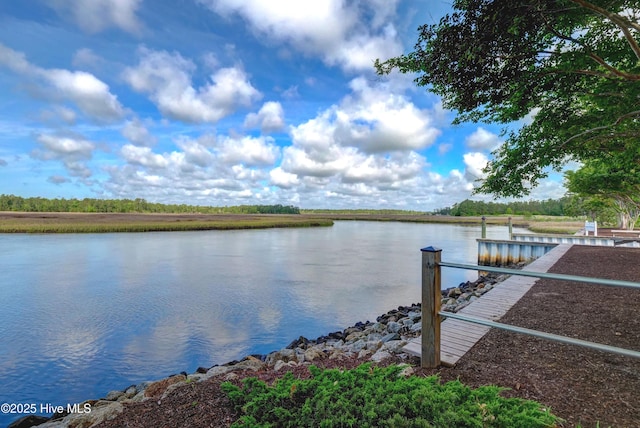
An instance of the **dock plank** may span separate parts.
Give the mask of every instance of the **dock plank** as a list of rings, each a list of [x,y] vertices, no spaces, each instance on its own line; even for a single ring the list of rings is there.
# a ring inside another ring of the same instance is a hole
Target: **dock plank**
[[[533,285],[538,279],[533,277],[511,276],[458,312],[462,314],[471,315],[494,321],[502,317]],[[446,366],[452,366],[489,331],[489,327],[446,318],[441,324],[441,363]],[[525,269],[529,271],[540,272],[546,272],[563,255],[567,252],[572,244],[560,244],[543,256],[529,264]],[[403,349],[409,354],[421,357],[421,336],[411,340]]]

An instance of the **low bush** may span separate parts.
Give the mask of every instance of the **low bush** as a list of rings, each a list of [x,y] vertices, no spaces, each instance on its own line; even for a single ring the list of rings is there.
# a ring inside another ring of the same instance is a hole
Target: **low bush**
[[[228,382],[222,385],[240,416],[234,427],[405,427],[505,427],[514,428],[551,427],[556,426],[557,418],[534,401],[501,397],[500,392],[504,389],[494,386],[486,386],[475,389],[468,387],[456,380],[442,385],[438,377],[399,376],[402,366],[379,368],[367,363],[353,370],[343,371],[334,369],[324,370],[311,366],[312,377],[308,379],[297,379],[290,372],[270,386],[255,378],[246,378],[241,388]]]

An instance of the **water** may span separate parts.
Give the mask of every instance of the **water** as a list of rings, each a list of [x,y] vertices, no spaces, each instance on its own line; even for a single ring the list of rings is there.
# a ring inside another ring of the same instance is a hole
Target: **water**
[[[395,307],[420,301],[421,247],[432,245],[443,249],[443,261],[476,263],[479,226],[365,222],[338,222],[331,228],[115,234],[0,235],[0,402],[66,405],[104,396],[108,391],[180,372],[220,364],[254,353],[266,353],[281,348],[300,335],[313,338],[375,317]],[[475,272],[444,268],[442,277],[445,288],[474,278]],[[507,228],[487,226],[487,238],[507,239]],[[0,427],[22,415],[0,415]]]

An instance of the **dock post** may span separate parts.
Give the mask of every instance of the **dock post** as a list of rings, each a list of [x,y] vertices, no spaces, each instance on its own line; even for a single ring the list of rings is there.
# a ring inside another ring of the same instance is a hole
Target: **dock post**
[[[481,237],[482,239],[486,239],[486,217],[484,216],[482,216]]]
[[[440,365],[440,318],[439,314],[441,303],[441,268],[440,264],[441,258],[441,249],[430,246],[422,249],[422,301],[421,305],[422,317],[421,366],[425,368],[433,368]]]

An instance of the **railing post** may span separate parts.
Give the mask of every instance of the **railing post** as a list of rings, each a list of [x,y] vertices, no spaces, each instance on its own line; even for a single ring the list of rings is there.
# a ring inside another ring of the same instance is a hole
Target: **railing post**
[[[441,269],[440,265],[441,257],[441,249],[430,247],[422,248],[422,300],[421,304],[422,320],[421,366],[425,368],[433,368],[440,365],[440,317],[438,314],[440,310],[441,300]]]
[[[508,217],[508,226],[509,240],[512,240],[512,234],[513,236],[512,229],[512,217]]]
[[[486,217],[484,216],[482,216],[481,237],[482,239],[486,239]]]

